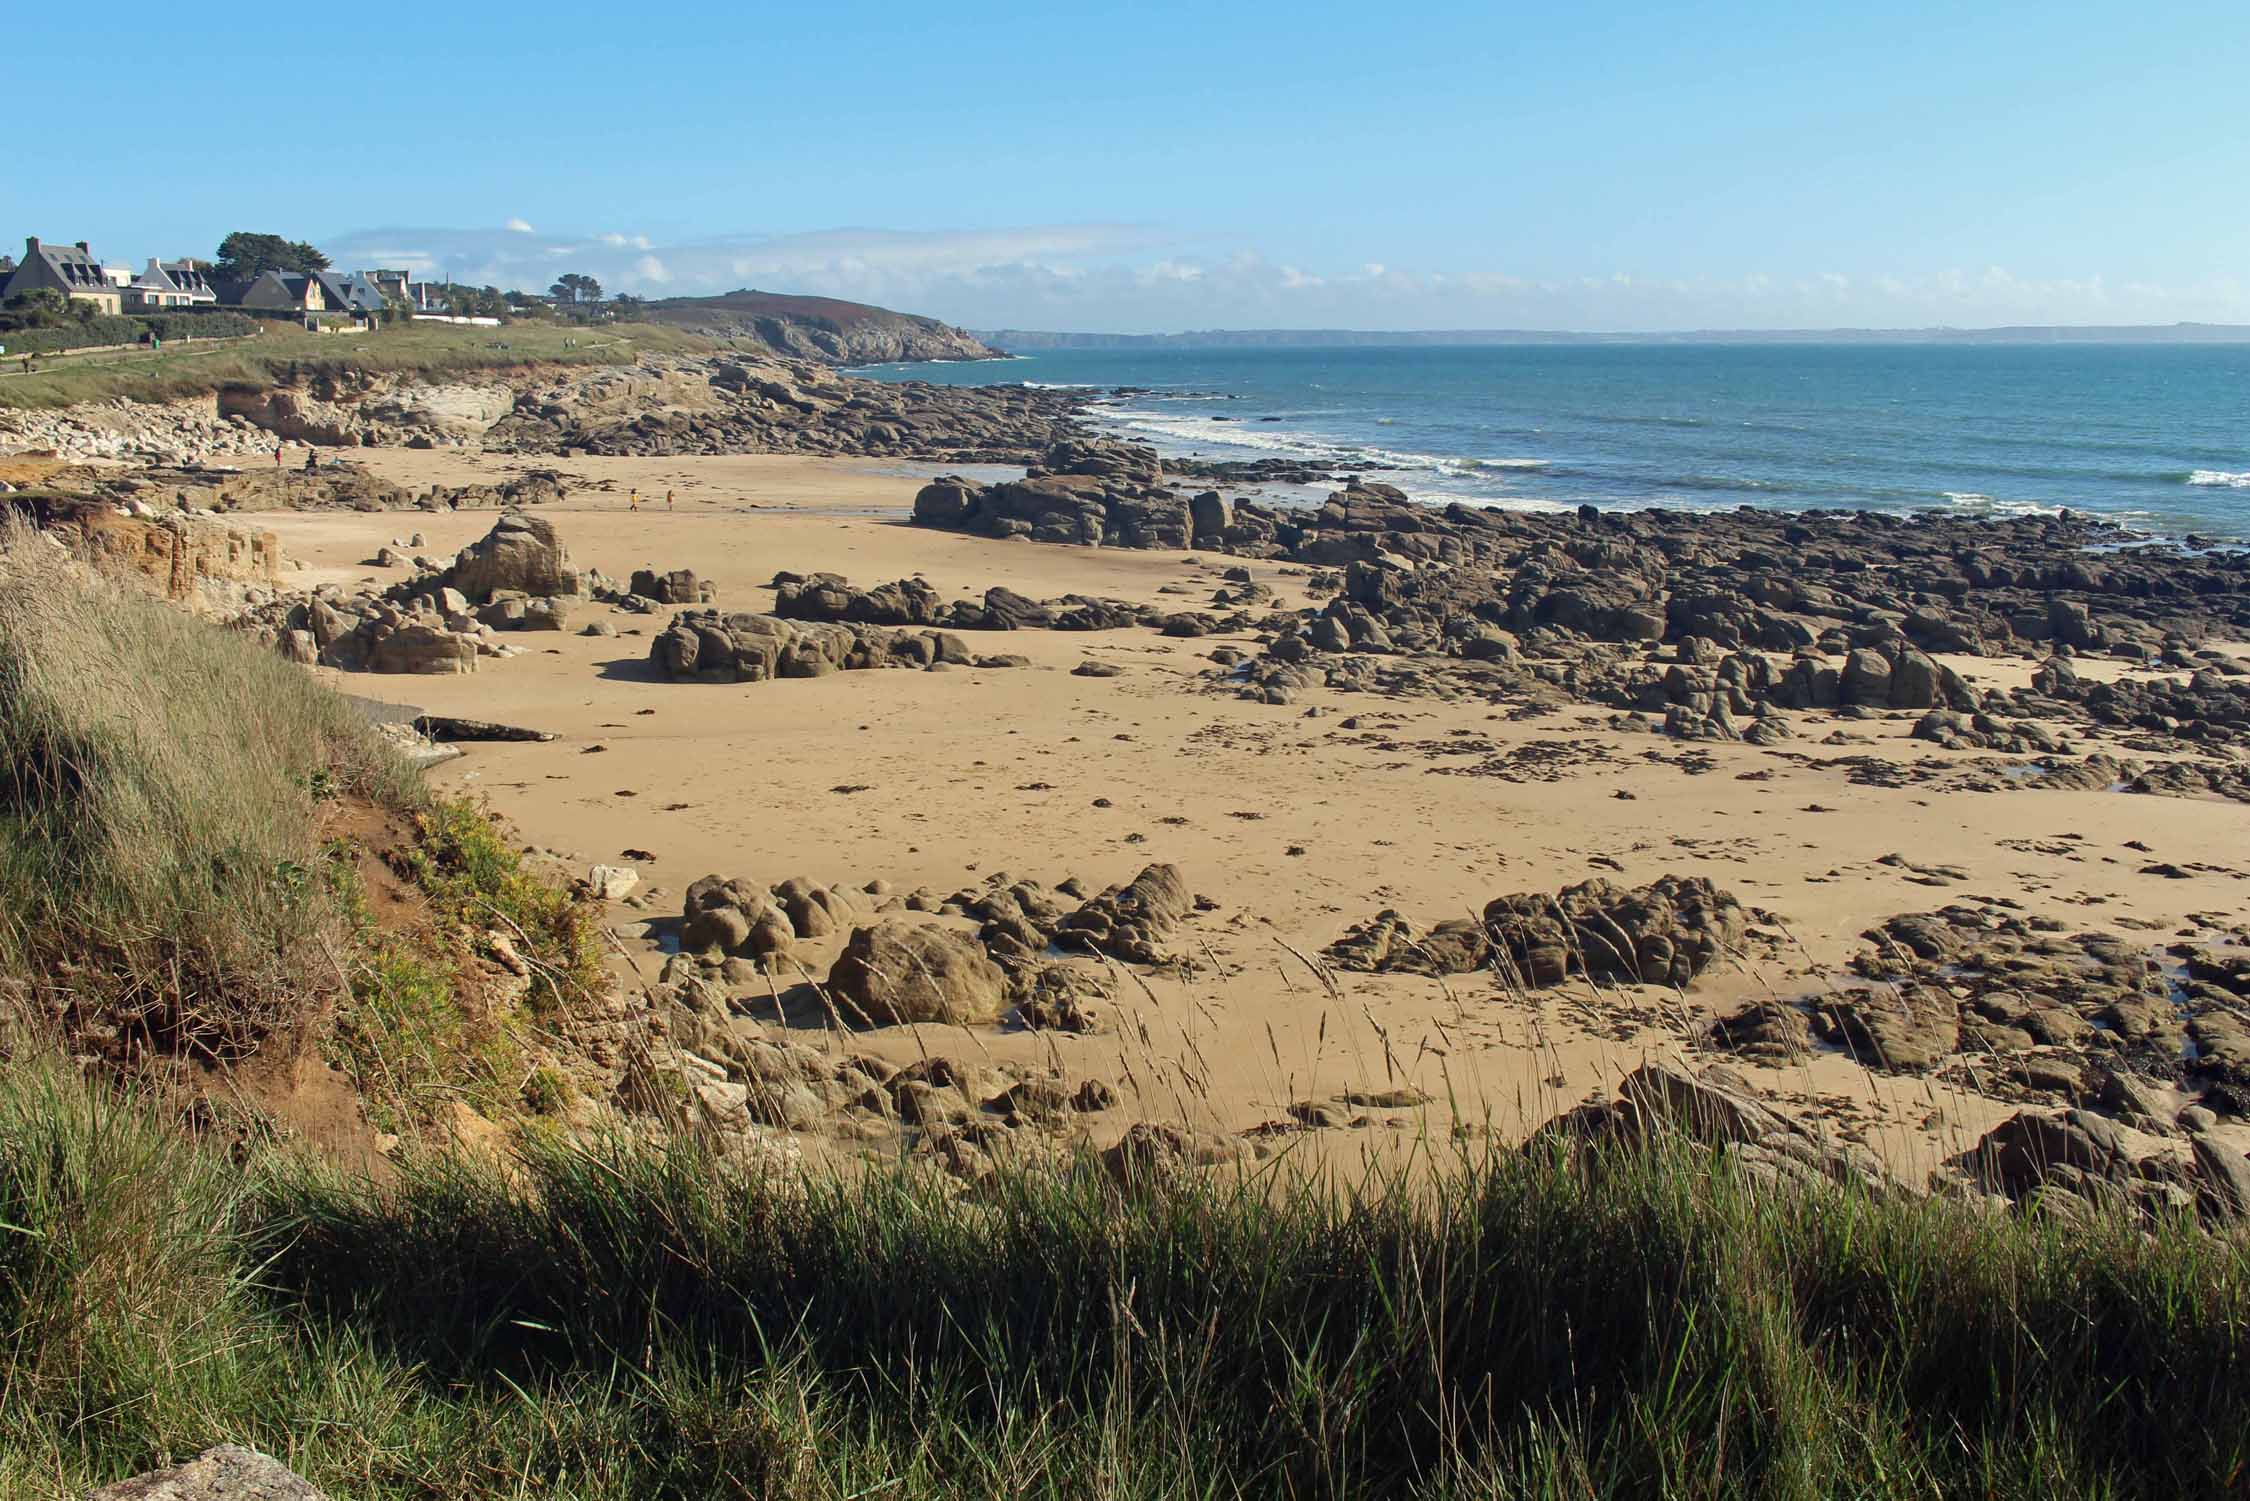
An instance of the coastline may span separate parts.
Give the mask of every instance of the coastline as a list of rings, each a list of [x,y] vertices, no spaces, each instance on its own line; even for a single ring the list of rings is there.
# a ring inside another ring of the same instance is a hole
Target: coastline
[[[2244,803],[2034,787],[1994,773],[1992,753],[1917,740],[1915,714],[1809,712],[1787,745],[1676,739],[1568,697],[1303,683],[1281,704],[1242,697],[1216,652],[1259,654],[1265,631],[1012,631],[974,647],[1023,655],[1022,668],[860,673],[737,685],[662,681],[645,659],[663,619],[591,608],[616,637],[528,636],[533,650],[464,677],[399,680],[322,672],[350,690],[555,732],[553,743],[480,746],[434,773],[442,785],[479,792],[570,868],[645,851],[643,905],[612,909],[616,931],[650,973],[666,963],[681,890],[704,875],[944,893],[1009,877],[1100,888],[1169,862],[1209,904],[1179,935],[1192,966],[1145,973],[1115,1000],[1123,1025],[1084,1036],[980,1027],[877,1027],[847,1044],[899,1065],[936,1053],[1142,1088],[1081,1127],[1099,1145],[1142,1118],[1323,1155],[1401,1157],[1456,1119],[1511,1141],[1652,1057],[1737,1068],[1757,1090],[1866,1144],[1912,1179],[2038,1095],[1968,1084],[2006,1069],[1995,1057],[1892,1073],[1831,1046],[1780,1062],[1714,1047],[1711,1024],[1747,1009],[1848,988],[1870,932],[1901,914],[2005,905],[2126,935],[2208,931],[2192,915],[2241,911]],[[1192,609],[1241,569],[1283,609],[1327,597],[1301,565],[1218,554],[1003,541],[908,524],[920,478],[894,464],[813,457],[557,459],[567,498],[542,508],[578,560],[611,574],[692,565],[729,610],[773,610],[775,572],[835,572],[861,587],[915,575],[952,600],[1002,586],[1034,599],[1081,595]],[[1430,922],[1511,891],[1704,874],[1761,912],[1750,947],[1679,994],[1592,984],[1516,999],[1464,976],[1349,972],[1318,956],[1382,908]],[[484,533],[488,516],[342,512],[264,514],[309,585],[379,578],[363,561],[404,525],[449,551]],[[797,948],[772,1000],[762,979],[740,992],[746,1035],[818,1041],[827,1024],[801,1000],[832,959],[833,939]],[[1447,1106],[1357,1113],[1368,1124],[1269,1132],[1298,1103],[1395,1078]],[[417,490],[525,462],[443,451],[370,450],[368,468]],[[1939,663],[2003,691],[2029,686],[2035,659],[1939,654]],[[803,1133],[817,1149],[859,1150],[841,1121]],[[628,491],[675,494],[675,511],[626,511]],[[2144,678],[2121,662],[2084,656],[2090,679]],[[2134,734],[2073,728],[2080,754]],[[1114,678],[1076,675],[1086,660],[1118,669]]]

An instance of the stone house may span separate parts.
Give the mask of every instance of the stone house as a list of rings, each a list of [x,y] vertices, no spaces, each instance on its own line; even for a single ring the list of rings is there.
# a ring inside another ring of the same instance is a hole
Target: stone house
[[[315,274],[322,287],[328,308],[350,312],[365,318],[382,314],[387,304],[383,290],[364,272],[323,271]]]
[[[249,280],[213,282],[218,305],[287,312],[316,312],[328,310],[330,305],[320,278],[316,274],[269,271]]]
[[[216,293],[204,269],[193,259],[166,262],[151,257],[147,266],[124,291],[124,305],[129,309],[141,310],[212,305],[217,301]]]
[[[90,302],[98,313],[114,315],[122,312],[122,293],[109,280],[85,241],[60,247],[47,244],[35,237],[26,237],[26,255],[0,288],[0,302],[27,292],[49,289],[75,301]]]

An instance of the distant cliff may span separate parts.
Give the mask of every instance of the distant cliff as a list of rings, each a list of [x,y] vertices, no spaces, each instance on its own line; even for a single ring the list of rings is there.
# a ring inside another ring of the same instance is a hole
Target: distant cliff
[[[652,300],[635,316],[710,337],[754,341],[776,355],[836,365],[855,365],[905,361],[993,359],[1005,356],[967,333],[933,319],[836,299],[739,290],[721,296]]]

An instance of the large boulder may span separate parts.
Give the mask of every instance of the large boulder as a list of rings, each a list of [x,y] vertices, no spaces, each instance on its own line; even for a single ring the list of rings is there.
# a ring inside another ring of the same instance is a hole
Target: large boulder
[[[972,937],[941,926],[889,920],[856,929],[828,976],[827,989],[847,1023],[864,1026],[920,1022],[959,1024],[996,1021],[1009,1006],[1007,977]]]
[[[495,594],[510,591],[536,596],[575,595],[581,592],[581,576],[571,565],[552,521],[516,511],[503,514],[485,537],[463,549],[445,581],[475,602],[489,601]]]
[[[476,638],[424,622],[407,622],[375,634],[366,646],[365,667],[372,672],[429,675],[469,673],[475,671],[477,656]]]

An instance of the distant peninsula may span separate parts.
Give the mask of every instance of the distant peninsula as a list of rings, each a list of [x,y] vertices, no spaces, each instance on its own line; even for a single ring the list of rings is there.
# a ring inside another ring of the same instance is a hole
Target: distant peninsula
[[[974,331],[971,336],[994,348],[1013,353],[1065,350],[1118,350],[1156,348],[1282,348],[1394,346],[1745,344],[2250,344],[2250,325],[2180,323],[2167,325],[2010,326],[1972,329],[1937,327],[1911,329],[1707,330],[1602,333],[1540,330],[1206,330],[1164,334],[1126,334],[1034,331],[1010,329]]]

